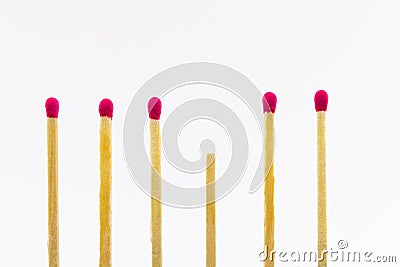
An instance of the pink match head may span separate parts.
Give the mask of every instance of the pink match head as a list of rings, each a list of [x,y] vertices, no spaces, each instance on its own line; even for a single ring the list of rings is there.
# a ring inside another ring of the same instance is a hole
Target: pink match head
[[[315,104],[315,108],[317,112],[321,111],[325,111],[327,110],[328,100],[328,96],[327,92],[323,90],[320,90],[316,92],[314,99]]]
[[[277,98],[275,94],[271,92],[266,92],[268,93],[265,93],[262,99],[263,109],[264,113],[269,112],[275,113],[277,101]]]
[[[106,98],[102,100],[101,101],[99,105],[99,112],[101,117],[105,117],[105,116],[112,119],[113,115],[113,102],[110,100]]]
[[[155,120],[159,120],[160,118],[161,113],[162,103],[160,99],[156,97],[152,97],[148,102],[148,108],[149,118]]]
[[[51,97],[47,99],[45,105],[47,116],[49,118],[58,118],[59,108],[59,103],[57,99],[52,97]]]

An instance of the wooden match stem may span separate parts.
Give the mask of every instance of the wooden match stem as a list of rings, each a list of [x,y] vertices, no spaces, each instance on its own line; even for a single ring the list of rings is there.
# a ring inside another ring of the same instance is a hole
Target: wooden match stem
[[[100,254],[99,267],[109,267],[112,265],[111,260],[111,201],[112,175],[112,119],[105,116],[100,118],[100,191],[99,195],[100,205]]]
[[[161,199],[162,195],[161,180],[161,147],[160,124],[159,120],[150,119],[150,158],[152,166],[151,169],[151,230],[152,256],[152,267],[162,267],[162,206]]]
[[[216,221],[215,198],[215,153],[208,153],[206,157],[206,204],[206,265],[208,267],[216,267]]]
[[[327,258],[324,251],[327,251],[327,230],[326,207],[326,127],[325,129],[326,114],[324,111],[317,112],[317,164],[318,186],[318,256],[324,259],[318,263],[318,267],[327,267]]]
[[[274,210],[274,185],[275,181],[274,174],[274,165],[273,161],[274,153],[274,113],[266,112],[264,116],[265,133],[264,148],[265,155],[264,170],[265,175],[264,190],[264,198],[265,196],[264,205],[264,245],[265,253],[268,253],[274,250],[274,227],[275,223]],[[266,255],[267,259],[264,262],[264,267],[274,267],[274,262],[270,255]]]
[[[58,118],[47,118],[47,135],[48,157],[48,245],[49,267],[59,267],[59,235],[58,212]]]

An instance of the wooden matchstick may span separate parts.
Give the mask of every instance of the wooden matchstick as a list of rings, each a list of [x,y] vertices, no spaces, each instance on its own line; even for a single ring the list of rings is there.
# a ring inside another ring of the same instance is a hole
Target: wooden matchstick
[[[265,175],[264,188],[264,246],[266,259],[264,262],[265,267],[274,267],[274,260],[268,252],[274,250],[274,228],[275,224],[274,209],[274,185],[275,181],[274,172],[274,164],[273,160],[274,152],[274,115],[276,107],[277,99],[274,93],[268,91],[263,98],[264,122],[265,131],[264,148],[265,157],[264,162],[264,173]]]
[[[148,101],[148,110],[150,121],[150,149],[151,171],[151,232],[152,254],[152,267],[162,267],[162,207],[161,168],[161,151],[160,118],[162,104],[160,98],[154,97]]]
[[[206,267],[216,267],[216,221],[215,198],[215,153],[208,153],[206,157],[206,219]]]
[[[100,252],[99,267],[108,267],[112,266],[111,255],[112,248],[111,243],[111,223],[112,219],[111,210],[112,168],[112,129],[113,103],[108,99],[103,99],[100,103],[99,107],[100,119],[100,143],[99,147],[100,151],[100,190],[99,194],[100,208]]]
[[[59,103],[57,99],[53,98],[48,98],[45,105],[47,116],[47,137],[48,159],[48,253],[49,267],[59,267],[59,235],[58,212],[58,123]]]
[[[326,118],[326,113],[328,101],[328,96],[326,92],[321,90],[316,93],[314,99],[315,103],[315,107],[317,114],[317,166],[318,188],[318,255],[320,258],[318,265],[320,267],[327,267],[327,259],[326,255],[327,251],[327,230],[326,207],[326,130],[325,126]]]

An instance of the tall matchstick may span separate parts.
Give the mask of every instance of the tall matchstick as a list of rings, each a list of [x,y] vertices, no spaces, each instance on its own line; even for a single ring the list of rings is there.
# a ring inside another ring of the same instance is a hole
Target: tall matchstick
[[[324,90],[320,90],[316,92],[314,99],[316,112],[317,112],[317,166],[318,188],[318,255],[321,259],[319,260],[318,267],[327,267],[327,259],[326,255],[327,251],[327,230],[326,207],[326,130],[325,126],[326,120],[326,113],[328,101],[328,95]]]
[[[47,138],[48,160],[48,253],[49,267],[59,267],[59,235],[58,212],[58,123],[59,103],[57,99],[53,98],[48,98],[45,105],[47,116]]]
[[[161,198],[162,194],[161,181],[161,151],[160,118],[162,104],[160,98],[154,97],[148,101],[148,110],[150,121],[150,149],[151,171],[151,232],[152,254],[152,267],[162,267],[162,205]]]
[[[216,221],[215,198],[215,153],[208,153],[206,157],[206,219],[206,267],[216,267]]]
[[[111,222],[112,218],[111,213],[111,199],[112,177],[112,128],[113,104],[111,100],[107,99],[103,99],[100,103],[99,107],[100,119],[100,143],[99,147],[100,151],[100,190],[99,194],[100,208],[100,252],[99,267],[109,267],[112,265],[111,256]]]
[[[275,94],[271,92],[266,92],[262,100],[264,115],[264,125],[265,129],[264,150],[265,155],[264,164],[264,175],[265,173],[264,189],[264,247],[266,255],[266,259],[264,262],[264,267],[274,267],[274,260],[268,252],[274,250],[274,228],[275,224],[274,209],[274,185],[275,181],[274,172],[274,164],[273,160],[274,152],[274,115],[276,107],[277,99]]]

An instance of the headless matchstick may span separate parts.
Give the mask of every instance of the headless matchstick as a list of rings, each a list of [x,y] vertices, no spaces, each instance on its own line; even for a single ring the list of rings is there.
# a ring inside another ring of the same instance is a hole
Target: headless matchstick
[[[99,267],[109,267],[112,265],[111,258],[111,199],[112,177],[112,129],[113,103],[108,99],[103,99],[100,103],[99,107],[100,119],[100,191],[99,195],[100,205],[100,252]]]
[[[152,254],[152,267],[162,267],[162,207],[161,198],[162,194],[161,181],[161,151],[160,118],[162,105],[161,101],[158,97],[153,97],[148,102],[148,111],[150,120],[149,124],[150,128],[150,149],[151,171],[151,232]]]
[[[265,267],[274,267],[274,262],[268,252],[274,250],[274,227],[275,223],[274,210],[274,183],[275,183],[273,158],[274,154],[274,115],[276,107],[277,99],[275,94],[271,92],[266,92],[262,100],[264,115],[264,125],[265,129],[264,150],[265,157],[264,166],[264,175],[265,173],[264,189],[264,247],[267,259],[263,262]]]
[[[314,98],[316,113],[317,111],[317,166],[318,188],[318,254],[320,258],[318,265],[320,267],[327,267],[327,259],[326,255],[327,251],[327,230],[326,207],[326,130],[325,126],[326,118],[326,113],[328,102],[328,95],[325,91],[321,90],[316,93]]]
[[[57,99],[53,98],[48,98],[45,105],[47,116],[47,137],[48,159],[48,253],[49,267],[59,267],[59,235],[58,212],[58,123],[59,103]]]
[[[206,204],[206,263],[206,267],[216,267],[216,221],[215,198],[215,153],[208,153],[206,157]]]

